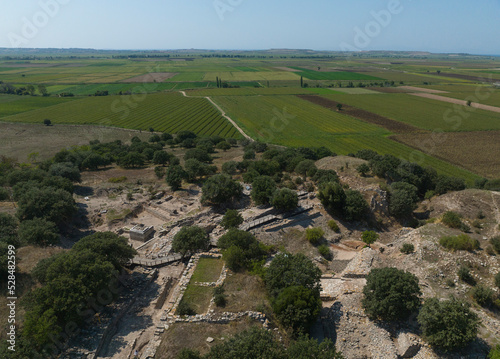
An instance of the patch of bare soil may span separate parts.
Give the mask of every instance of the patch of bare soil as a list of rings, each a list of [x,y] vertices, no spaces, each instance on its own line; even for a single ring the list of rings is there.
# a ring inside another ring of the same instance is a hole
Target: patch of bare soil
[[[177,75],[179,73],[171,72],[163,72],[161,73],[150,73],[133,77],[128,79],[123,80],[120,82],[133,83],[145,83],[162,82],[173,77]]]
[[[451,163],[488,178],[500,178],[500,160],[498,156],[500,152],[500,131],[475,131],[473,132],[449,132],[438,134],[434,133],[404,134],[400,134],[389,137],[396,141]]]
[[[424,130],[415,127],[398,121],[393,120],[383,116],[348,105],[342,104],[342,108],[341,113],[382,127],[392,132],[399,133],[405,133],[424,132]],[[315,95],[296,95],[300,98],[316,104],[334,111],[338,111],[337,106],[338,102]]]
[[[276,67],[274,68],[281,71],[294,72],[301,72],[301,70],[295,69],[288,67]]]
[[[454,78],[467,80],[477,82],[487,82],[492,83],[500,81],[500,79],[493,78],[489,77],[474,76],[470,75],[457,74],[445,73],[442,72],[436,75],[440,76]]]
[[[461,100],[437,95],[428,93],[411,93],[411,95],[422,97],[449,103],[456,104],[464,106],[468,106],[468,102],[464,100]],[[500,113],[500,107],[497,107],[473,102],[470,104],[470,108],[471,107],[493,112]]]
[[[401,87],[369,87],[368,89],[382,93],[407,93],[412,92]]]
[[[410,91],[411,92],[421,92],[433,94],[444,93],[448,93],[447,91],[435,90],[436,89],[423,88],[411,86],[400,86],[399,88],[405,89]]]

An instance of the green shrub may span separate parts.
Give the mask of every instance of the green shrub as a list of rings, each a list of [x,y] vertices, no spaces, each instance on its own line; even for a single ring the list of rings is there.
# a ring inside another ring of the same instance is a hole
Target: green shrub
[[[226,305],[226,301],[225,290],[223,286],[216,286],[213,291],[214,297],[214,302],[217,307],[223,307]]]
[[[452,288],[455,287],[455,282],[451,279],[448,278],[446,281],[446,285]]]
[[[498,272],[495,277],[495,284],[499,289],[500,287],[500,272]]]
[[[369,246],[375,242],[379,237],[378,233],[377,233],[374,231],[364,231],[362,234],[362,240]]]
[[[197,313],[184,301],[182,299],[178,306],[176,312],[177,315],[182,316],[189,316],[194,315]]]
[[[4,201],[9,199],[10,197],[9,192],[6,188],[0,187],[0,201]]]
[[[125,176],[121,176],[119,177],[112,177],[108,179],[108,182],[113,183],[121,183],[127,181],[127,177]]]
[[[495,250],[496,252],[500,254],[500,236],[497,236],[490,239],[491,244]]]
[[[401,249],[400,248],[401,253],[408,254],[413,253],[415,249],[413,244],[409,243],[404,243]]]
[[[460,280],[471,285],[475,285],[475,280],[470,272],[469,268],[465,266],[462,265],[459,269],[457,273],[458,276]]]
[[[335,232],[339,233],[340,231],[340,229],[338,225],[335,220],[330,220],[328,223],[328,227]]]
[[[324,231],[320,228],[309,228],[307,229],[306,230],[306,238],[311,244],[315,245],[319,243],[324,234]]]
[[[458,229],[459,229],[466,232],[469,230],[469,227],[462,222],[460,215],[459,216],[456,212],[448,211],[443,215],[442,220],[443,224],[451,228]]]
[[[367,315],[372,319],[382,319],[391,321],[405,319],[420,306],[420,301],[419,296],[421,295],[418,278],[413,274],[393,268],[382,268],[380,269],[372,269],[368,275],[366,284],[363,290],[363,294],[362,305]]]
[[[500,344],[493,348],[491,349],[489,353],[487,358],[490,359],[500,359]]]
[[[491,305],[494,299],[494,293],[491,289],[486,287],[483,285],[479,285],[475,287],[474,287],[471,292],[472,296],[477,303],[482,306],[487,306]]]
[[[318,247],[318,250],[319,252],[325,259],[330,260],[332,259],[332,254],[328,245],[324,244]]]
[[[464,250],[471,251],[475,250],[479,248],[479,242],[471,238],[468,235],[462,234],[457,236],[446,236],[442,237],[439,241],[440,245],[450,250]]]
[[[423,337],[427,342],[433,346],[441,348],[447,351],[456,349],[464,346],[476,338],[480,322],[477,315],[470,310],[470,306],[467,302],[453,298],[445,301],[441,301],[437,298],[429,298],[424,304],[421,309],[417,319],[421,327]]]

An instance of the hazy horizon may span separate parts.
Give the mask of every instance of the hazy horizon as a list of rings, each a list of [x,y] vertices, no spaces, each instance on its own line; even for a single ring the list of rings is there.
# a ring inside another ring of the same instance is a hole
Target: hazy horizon
[[[281,1],[270,3],[263,0],[192,0],[188,3],[169,0],[145,3],[111,0],[105,3],[94,0],[79,2],[75,0],[38,0],[40,1],[12,2],[2,4],[2,13],[0,25],[0,47],[11,48],[77,48],[82,49],[167,51],[197,49],[252,51],[271,49],[310,49],[316,51],[418,51],[436,53],[464,53],[482,55],[500,54],[500,43],[495,39],[500,27],[497,20],[500,8],[500,0],[486,0],[472,6],[461,0],[443,0],[437,3],[426,0],[367,0],[345,1],[318,0],[313,4],[305,4],[297,0]]]

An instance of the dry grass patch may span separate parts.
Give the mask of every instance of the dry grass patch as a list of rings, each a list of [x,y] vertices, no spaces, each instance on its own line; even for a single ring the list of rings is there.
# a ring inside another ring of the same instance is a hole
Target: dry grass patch
[[[270,305],[267,298],[265,285],[261,279],[257,276],[246,273],[228,273],[224,285],[226,300],[226,306],[222,308],[218,307],[214,308],[215,312],[229,312],[254,311],[266,312],[267,314],[270,310]]]
[[[212,346],[222,343],[224,338],[226,339],[233,336],[238,333],[251,328],[251,327],[259,324],[247,317],[246,318],[226,324],[200,323],[175,323],[163,334],[161,343],[157,351],[155,358],[160,359],[174,359],[183,348],[188,348],[198,350],[203,354],[207,354]],[[207,337],[211,337],[215,339],[211,344],[206,341]]]

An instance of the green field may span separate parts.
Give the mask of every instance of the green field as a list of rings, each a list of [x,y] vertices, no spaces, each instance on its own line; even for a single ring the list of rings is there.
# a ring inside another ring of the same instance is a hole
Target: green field
[[[10,95],[0,95],[0,118],[20,113],[37,109],[70,102],[71,98],[41,97],[24,96]]]
[[[207,89],[193,90],[188,92],[188,96],[244,96],[267,95],[288,95],[309,94],[311,91],[307,89],[303,89],[298,87],[294,88],[286,87],[273,87],[269,88],[223,88]],[[326,91],[330,90],[322,89]]]
[[[301,99],[290,96],[229,96],[213,98],[249,135],[260,140],[287,146],[298,147],[325,146],[339,154],[346,154],[353,153],[361,149],[371,149],[383,154],[391,154],[410,161],[433,167],[441,173],[465,178],[470,181],[478,177],[472,173],[430,156],[387,138],[391,133],[382,128],[335,112]]]
[[[402,122],[427,130],[460,131],[500,130],[500,118],[498,114],[488,111],[475,109],[473,112],[468,111],[463,107],[458,107],[462,112],[455,112],[453,104],[445,103],[440,101],[404,94],[393,93],[395,94],[363,95],[355,95],[357,96],[336,94],[328,95],[323,95],[323,97],[356,107]],[[467,113],[468,117],[466,117],[461,113]],[[459,122],[455,121],[458,116]]]
[[[323,72],[305,69],[298,67],[292,67],[301,72],[296,72],[296,74],[310,80],[369,80],[378,81],[383,79],[376,77],[364,74],[353,72],[342,71],[330,72]]]
[[[57,105],[26,112],[2,118],[3,121],[33,123],[41,123],[45,119],[50,119],[53,124],[91,124],[120,127],[141,130],[152,128],[156,131],[175,133],[182,130],[190,130],[200,135],[219,135],[225,137],[239,137],[237,130],[218,112],[216,108],[205,99],[201,98],[186,98],[178,93],[162,94],[122,96],[90,97],[79,100],[75,100]]]

